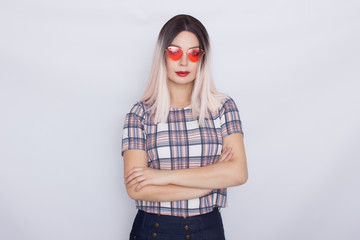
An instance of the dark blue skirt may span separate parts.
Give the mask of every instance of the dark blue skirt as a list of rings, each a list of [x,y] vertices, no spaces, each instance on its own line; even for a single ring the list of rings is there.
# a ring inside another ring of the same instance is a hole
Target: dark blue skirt
[[[161,215],[149,213],[139,210],[135,218],[130,235],[130,240],[185,240],[189,239],[196,240],[225,240],[224,231],[221,215],[218,208],[215,208],[212,212],[196,216],[184,217]]]

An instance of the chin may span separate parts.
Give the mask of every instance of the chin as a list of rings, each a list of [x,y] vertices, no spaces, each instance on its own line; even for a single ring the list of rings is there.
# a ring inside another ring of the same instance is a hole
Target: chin
[[[168,79],[168,80],[174,83],[179,84],[188,84],[194,82],[195,79],[188,78],[186,77],[187,78],[180,77],[176,77],[178,78]]]

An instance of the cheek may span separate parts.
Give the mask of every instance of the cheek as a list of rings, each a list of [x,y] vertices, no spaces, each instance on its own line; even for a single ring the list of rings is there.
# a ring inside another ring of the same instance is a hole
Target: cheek
[[[173,72],[174,68],[175,70],[174,62],[172,61],[166,61],[165,65],[166,67],[166,69],[168,73]]]
[[[169,63],[167,59],[166,58],[165,63],[166,69],[170,68],[169,67]]]
[[[192,69],[191,69],[194,74],[196,75],[196,72],[197,74],[199,64],[198,63],[194,63],[196,64],[193,64]]]

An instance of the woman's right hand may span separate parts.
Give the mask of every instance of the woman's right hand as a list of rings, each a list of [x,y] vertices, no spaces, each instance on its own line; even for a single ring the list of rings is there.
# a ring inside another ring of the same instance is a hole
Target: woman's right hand
[[[226,147],[222,149],[222,152],[220,156],[216,161],[216,163],[229,161],[230,160],[232,156],[232,151],[231,153],[232,149],[230,148],[226,148]]]

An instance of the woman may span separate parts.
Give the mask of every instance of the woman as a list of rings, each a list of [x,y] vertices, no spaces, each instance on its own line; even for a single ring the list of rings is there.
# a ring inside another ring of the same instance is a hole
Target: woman
[[[225,239],[223,225],[219,209],[227,206],[227,197],[226,188],[243,184],[247,181],[247,168],[240,117],[235,102],[227,95],[217,92],[211,78],[210,69],[210,51],[209,38],[205,27],[194,17],[187,15],[177,15],[168,21],[160,31],[156,47],[148,86],[142,99],[134,105],[126,116],[124,126],[122,147],[125,181],[128,195],[135,200],[138,211],[130,235],[130,239],[195,239],[218,240]]]

